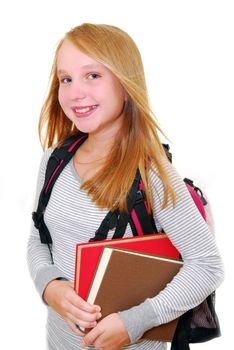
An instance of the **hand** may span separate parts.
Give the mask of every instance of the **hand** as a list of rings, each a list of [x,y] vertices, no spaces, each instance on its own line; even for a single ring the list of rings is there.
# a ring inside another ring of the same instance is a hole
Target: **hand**
[[[92,328],[96,326],[97,320],[101,317],[100,308],[99,306],[90,304],[77,295],[73,288],[72,283],[68,281],[56,280],[52,280],[47,286],[45,290],[43,295],[44,299],[48,305],[54,309],[57,313],[61,315],[73,332],[80,336],[84,336],[84,333],[79,330],[76,326],[87,328]]]
[[[84,336],[81,342],[81,346],[84,347],[88,346],[92,344],[97,348],[104,350],[115,350],[120,349],[124,346],[130,343],[130,339],[129,338],[128,333],[121,319],[117,313],[113,313],[104,318],[98,323],[96,327],[92,329],[89,333]]]

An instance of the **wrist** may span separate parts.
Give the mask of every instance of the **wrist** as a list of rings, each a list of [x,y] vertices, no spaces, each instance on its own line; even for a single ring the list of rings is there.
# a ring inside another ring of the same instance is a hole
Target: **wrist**
[[[61,277],[54,279],[49,282],[45,288],[43,293],[42,297],[44,301],[47,305],[50,305],[50,300],[51,295],[53,295],[55,290],[57,289],[59,285],[61,285],[62,282],[67,281],[65,278],[59,278]]]
[[[118,313],[128,333],[131,343],[134,343],[139,340],[146,331],[160,324],[159,320],[158,320],[151,303],[149,298],[144,301],[144,302],[127,310]]]

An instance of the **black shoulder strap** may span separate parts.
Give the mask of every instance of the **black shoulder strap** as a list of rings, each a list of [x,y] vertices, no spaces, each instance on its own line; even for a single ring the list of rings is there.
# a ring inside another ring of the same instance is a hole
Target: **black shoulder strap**
[[[137,170],[135,179],[128,195],[127,201],[128,213],[116,211],[114,212],[109,211],[97,230],[94,237],[89,241],[93,241],[106,239],[109,230],[116,227],[114,235],[112,238],[121,238],[124,234],[128,223],[130,223],[134,235],[137,235],[137,229],[132,216],[133,211],[135,212],[136,216],[140,223],[143,233],[146,234],[157,233],[157,231],[152,215],[149,214],[145,205],[145,196],[144,192],[140,187],[141,176],[139,170]],[[87,139],[87,135],[80,136],[76,134],[69,137],[65,141],[60,147],[55,149],[51,155],[48,162],[46,171],[44,184],[39,198],[37,210],[32,213],[34,224],[39,231],[41,243],[47,244],[49,248],[52,260],[53,261],[51,249],[52,240],[49,231],[44,222],[44,212],[49,201],[52,190],[55,183],[60,174],[83,142]],[[171,156],[168,145],[163,145],[165,151],[171,162]]]
[[[135,220],[133,218],[133,211],[139,223],[144,234],[148,234],[157,233],[157,231],[152,215],[148,213],[147,208],[145,204],[145,193],[140,187],[141,178],[139,169],[137,169],[136,175],[131,188],[127,198],[127,202],[128,212],[108,212],[106,216],[97,230],[94,237],[89,241],[95,241],[102,240],[106,239],[108,234],[109,230],[115,227],[115,231],[112,239],[119,238],[123,238],[128,222],[130,225],[134,236],[138,236],[138,229],[136,226]]]
[[[97,230],[94,237],[89,240],[91,241],[95,241],[102,240],[106,239],[108,234],[109,230],[114,228],[115,227],[116,227],[115,232],[112,238],[112,239],[117,238],[121,238],[124,234],[128,223],[130,219],[132,209],[135,203],[137,196],[140,180],[141,179],[139,170],[137,170],[136,176],[133,182],[133,184],[128,194],[127,200],[128,212],[121,212],[117,211],[113,212],[108,212],[106,216]]]
[[[97,230],[94,237],[90,241],[102,240],[106,239],[108,234],[109,230],[116,226],[115,232],[112,238],[120,238],[124,235],[128,222],[130,225],[134,236],[138,236],[138,229],[135,221],[133,218],[133,214],[139,222],[142,231],[144,235],[147,234],[158,233],[153,217],[152,213],[148,212],[145,202],[145,192],[140,187],[141,176],[140,175],[139,169],[137,169],[136,176],[131,189],[130,188],[129,194],[127,200],[128,212],[117,213],[113,213],[109,212],[106,216]],[[169,161],[172,162],[172,155],[170,151],[170,146],[167,144],[162,144],[163,147]]]
[[[49,201],[52,190],[55,183],[60,174],[65,167],[66,166],[82,143],[87,139],[87,135],[79,136],[77,134],[71,136],[65,140],[63,144],[58,148],[53,151],[48,161],[45,175],[45,179],[44,184],[39,197],[37,211],[32,213],[33,220],[35,226],[39,231],[41,242],[47,244],[49,248],[51,254],[50,244],[52,244],[52,240],[48,229],[45,224],[44,219],[44,212]]]

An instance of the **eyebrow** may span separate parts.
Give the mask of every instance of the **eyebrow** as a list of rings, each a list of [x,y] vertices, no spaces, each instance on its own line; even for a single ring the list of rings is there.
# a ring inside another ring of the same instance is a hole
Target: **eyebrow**
[[[82,70],[89,69],[98,69],[103,67],[103,65],[99,64],[87,64],[89,65],[85,65],[81,67]]]
[[[83,71],[89,69],[99,69],[103,67],[101,64],[87,64],[89,65],[85,65],[81,67],[82,72]],[[67,73],[67,71],[63,69],[59,69],[57,72],[58,74],[62,74]]]

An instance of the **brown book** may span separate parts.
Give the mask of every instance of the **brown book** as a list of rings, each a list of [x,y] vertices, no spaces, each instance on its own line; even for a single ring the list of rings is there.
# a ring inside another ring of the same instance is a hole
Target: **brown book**
[[[181,260],[167,258],[150,254],[146,254],[132,251],[109,247],[104,247],[102,255],[88,295],[87,301],[93,304],[100,305],[103,318],[111,313],[126,310],[143,302],[145,299],[153,297],[166,287],[166,286],[173,278],[177,273],[183,264]],[[143,338],[147,339],[163,341],[167,342],[172,340],[178,320],[178,319],[151,329],[144,333]]]

